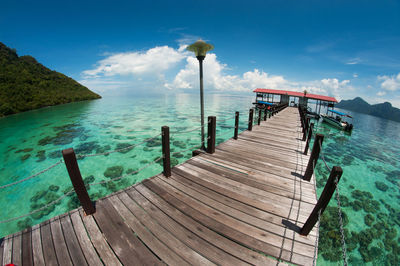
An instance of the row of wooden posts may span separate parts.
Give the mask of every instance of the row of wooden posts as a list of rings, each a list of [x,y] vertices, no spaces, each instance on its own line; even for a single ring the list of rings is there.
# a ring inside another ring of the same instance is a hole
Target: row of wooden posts
[[[62,151],[63,156],[71,181],[84,212],[88,215],[95,213],[95,205],[90,198],[82,178],[74,150],[70,148]],[[322,194],[309,218],[300,231],[301,235],[308,235],[318,220],[319,211],[323,212],[329,202],[336,187],[335,178],[339,180],[342,174],[342,169],[337,166],[333,167],[326,185]],[[161,128],[162,134],[163,173],[167,177],[171,177],[170,148],[169,126],[164,126]],[[308,164],[303,179],[309,181],[312,175],[320,153],[320,146],[318,143],[323,141],[324,136],[320,134],[316,134],[313,147]],[[206,152],[211,154],[215,152],[216,130],[216,116],[208,116],[208,128],[207,147],[205,151],[193,151],[194,156],[202,152]],[[309,144],[312,137],[313,125],[306,116],[303,110],[299,108],[303,134],[303,140],[307,143],[303,154],[307,155]],[[288,104],[282,104],[264,110],[264,114],[262,114],[263,109],[259,109],[257,125],[260,125],[262,116],[264,121],[286,108]],[[239,118],[239,112],[235,112],[235,124],[234,128],[233,139],[238,140]],[[252,132],[253,124],[254,109],[249,110],[248,130]]]
[[[329,177],[322,193],[309,217],[306,222],[300,230],[300,234],[304,235],[308,235],[309,233],[318,221],[319,218],[322,214],[330,201],[343,172],[342,168],[339,166],[333,166],[330,172],[330,176]],[[314,139],[314,143],[306,170],[303,179],[307,181],[310,181],[319,157],[321,151],[324,135],[320,134],[316,134]],[[302,140],[307,142],[303,153],[307,155],[311,138],[312,138],[314,128],[314,124],[310,122],[310,118],[306,114],[306,110],[300,107],[299,106],[299,111],[301,119],[301,123],[303,136]]]
[[[95,205],[91,200],[87,191],[87,189],[82,178],[74,150],[70,148],[62,151],[63,158],[74,189],[86,215],[90,215],[96,212]],[[171,176],[170,145],[169,126],[164,126],[161,128],[162,136],[163,171],[163,174],[167,177]],[[215,152],[216,130],[216,116],[208,116],[208,135],[206,152],[211,154]],[[271,108],[264,113],[264,122],[267,118],[267,112],[270,118],[287,106],[284,105],[279,105]],[[238,139],[239,119],[239,112],[235,112],[235,124],[233,138]],[[252,131],[253,121],[253,114],[254,110],[250,108],[249,117],[248,130]],[[193,156],[204,151],[193,151]],[[258,126],[260,124],[261,110],[260,110],[258,122]]]

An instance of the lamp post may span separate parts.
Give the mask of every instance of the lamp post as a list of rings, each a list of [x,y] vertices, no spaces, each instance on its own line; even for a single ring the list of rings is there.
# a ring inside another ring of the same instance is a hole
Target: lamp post
[[[203,40],[199,40],[194,43],[188,46],[187,50],[194,52],[196,57],[197,58],[199,62],[200,76],[200,95],[201,117],[201,142],[202,144],[200,149],[205,150],[204,126],[204,107],[203,86],[203,61],[206,55],[206,53],[214,48],[214,46],[210,44],[205,43]]]

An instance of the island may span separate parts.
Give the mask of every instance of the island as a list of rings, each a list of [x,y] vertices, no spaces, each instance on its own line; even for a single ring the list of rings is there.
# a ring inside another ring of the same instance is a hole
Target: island
[[[357,97],[352,100],[342,100],[335,106],[338,108],[344,109],[357,112],[371,115],[386,119],[395,121],[400,123],[400,109],[394,107],[388,102],[377,104],[371,105],[361,98]]]
[[[101,96],[91,91],[86,87],[69,77],[65,75],[47,68],[41,64],[34,58],[28,55],[22,56],[18,56],[16,50],[8,47],[4,44],[0,42],[0,117],[39,108],[79,101],[97,99],[101,98]]]

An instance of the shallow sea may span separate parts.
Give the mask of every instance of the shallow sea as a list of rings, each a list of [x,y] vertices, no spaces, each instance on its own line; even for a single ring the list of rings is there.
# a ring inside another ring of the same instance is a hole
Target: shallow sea
[[[61,150],[72,147],[80,155],[107,153],[116,149],[123,149],[118,152],[79,159],[78,163],[83,177],[89,183],[105,181],[139,170],[138,174],[133,174],[115,182],[90,186],[89,193],[94,200],[161,172],[161,164],[152,162],[161,156],[160,129],[163,125],[169,126],[171,134],[171,151],[175,153],[173,163],[181,163],[191,157],[190,150],[200,146],[200,130],[191,130],[200,127],[199,110],[199,98],[197,94],[177,94],[168,96],[142,97],[106,97],[99,100],[75,103],[32,111],[0,119],[0,187],[33,175],[59,162],[62,157]],[[348,260],[350,265],[368,264],[373,265],[398,265],[400,257],[400,124],[395,122],[352,112],[354,128],[351,136],[315,120],[317,132],[325,135],[323,145],[323,153],[328,166],[341,165],[344,173],[339,185],[344,218]],[[57,199],[72,188],[64,164],[60,163],[44,173],[18,184],[0,190],[0,203],[3,207],[0,213],[0,221],[24,215]],[[232,137],[235,111],[240,111],[240,132],[246,129],[249,109],[254,96],[206,95],[205,100],[205,115],[217,115],[217,143],[222,142]],[[318,265],[341,264],[341,248],[336,199],[332,201],[322,217],[319,247]],[[37,213],[14,221],[0,224],[0,237],[20,230],[27,226],[41,222],[78,206],[77,198],[73,194]],[[329,173],[320,159],[316,171],[319,195]],[[155,136],[152,141],[130,148],[129,146]],[[192,131],[183,134],[174,132]]]

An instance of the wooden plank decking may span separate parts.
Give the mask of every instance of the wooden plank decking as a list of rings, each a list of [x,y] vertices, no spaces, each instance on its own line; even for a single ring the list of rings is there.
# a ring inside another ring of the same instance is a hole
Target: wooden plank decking
[[[301,139],[302,135],[298,110],[294,108],[287,108],[266,122],[240,134],[238,140],[231,139],[217,146],[215,154],[201,154],[172,169],[172,176],[168,178],[158,175],[96,202],[96,213],[92,216],[84,216],[81,208],[59,216],[41,224],[4,238],[0,250],[0,264],[12,263],[19,265],[102,265],[137,265],[141,264],[202,265],[220,264],[225,265],[242,265],[246,264],[271,265],[290,263],[304,265],[312,265],[315,249],[317,233],[316,228],[306,237],[285,226],[287,220],[301,227],[317,202],[313,177],[310,183],[301,179],[307,165],[309,157],[302,154],[305,144]]]

